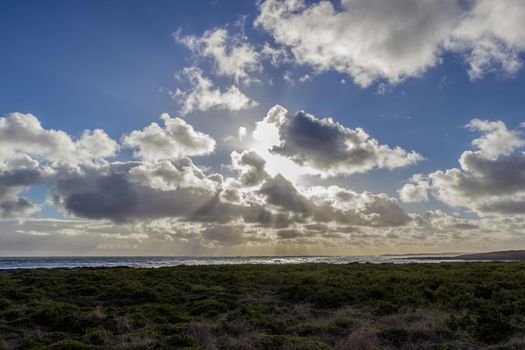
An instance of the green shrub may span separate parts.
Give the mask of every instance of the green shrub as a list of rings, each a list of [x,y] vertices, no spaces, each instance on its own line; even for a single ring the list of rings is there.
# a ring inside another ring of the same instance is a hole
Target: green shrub
[[[380,338],[381,338],[392,344],[393,346],[398,347],[404,343],[408,340],[408,332],[406,329],[398,328],[390,328],[392,329],[387,329],[380,332],[379,333]]]
[[[50,345],[45,348],[47,350],[98,350],[103,349],[100,347],[83,343],[78,341],[72,340],[64,340]]]

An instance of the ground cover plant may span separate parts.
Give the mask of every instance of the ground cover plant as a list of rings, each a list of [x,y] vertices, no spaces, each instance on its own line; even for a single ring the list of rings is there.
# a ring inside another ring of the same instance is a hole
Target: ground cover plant
[[[153,269],[118,268],[100,268],[0,271],[0,349],[478,349],[525,349],[525,262],[501,263],[455,263],[392,265],[357,264],[339,265],[310,264],[292,265],[184,266]]]

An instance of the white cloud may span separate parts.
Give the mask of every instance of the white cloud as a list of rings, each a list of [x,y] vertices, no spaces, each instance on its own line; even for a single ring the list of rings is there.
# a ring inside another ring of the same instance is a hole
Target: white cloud
[[[247,136],[247,131],[246,127],[241,126],[238,130],[238,138],[240,142],[244,141],[244,140]]]
[[[78,140],[73,140],[69,135],[62,131],[43,128],[39,120],[32,114],[13,113],[0,118],[0,163],[25,155],[37,159],[44,159],[49,162],[73,165],[91,162],[114,156],[118,149],[118,144],[107,135],[103,130],[97,129],[93,131],[86,130]]]
[[[311,80],[312,79],[310,75],[308,74],[306,74],[302,76],[299,79],[299,81],[302,83],[304,83]]]
[[[227,110],[233,112],[250,109],[257,106],[258,102],[252,100],[244,94],[234,84],[222,91],[218,88],[216,88],[211,80],[203,76],[203,72],[196,67],[184,68],[184,73],[189,80],[191,85],[191,90],[185,92],[178,89],[171,96],[182,105],[180,113],[183,115],[196,111],[206,111],[215,109],[222,110]]]
[[[407,78],[419,76],[429,68],[440,64],[443,53],[447,51],[460,53],[470,66],[469,75],[473,78],[479,78],[489,71],[502,71],[506,74],[514,74],[521,65],[520,54],[525,51],[525,36],[521,26],[525,19],[525,6],[522,0],[493,1],[489,0],[476,0],[467,3],[457,0],[395,0],[391,1],[375,0],[342,0],[338,9],[329,1],[307,2],[303,0],[266,0],[260,4],[260,12],[255,24],[272,35],[276,43],[290,49],[298,64],[308,65],[319,71],[333,70],[348,74],[358,85],[367,86],[375,81],[384,80],[394,85]]]
[[[162,191],[173,191],[179,188],[194,188],[213,193],[217,191],[222,182],[222,177],[218,176],[213,176],[207,177],[201,169],[194,165],[191,159],[187,158],[179,159],[168,159],[137,164],[129,170],[129,178],[130,182]]]
[[[194,131],[193,127],[180,118],[171,118],[166,112],[160,116],[164,124],[163,128],[154,122],[142,130],[136,130],[127,135],[123,136],[122,141],[125,146],[137,149],[134,154],[137,157],[147,160],[155,160],[186,157],[187,156],[209,155],[215,148],[215,140],[210,136],[201,132]]]
[[[358,85],[366,86],[378,79],[386,79],[393,83],[398,82],[407,77],[419,75],[429,67],[438,63],[439,43],[445,39],[459,9],[455,1],[420,1],[416,0],[392,1],[367,0],[363,1],[342,0],[340,12],[328,1],[321,1],[307,6],[306,1],[296,0],[284,1],[268,0],[260,4],[260,13],[255,23],[273,35],[276,42],[290,48],[298,63],[310,65],[320,71],[333,69],[340,72],[350,74]]]
[[[288,53],[285,48],[282,47],[276,48],[267,43],[266,42],[261,50],[262,57],[269,59],[272,66],[278,66],[285,63],[289,62],[290,60]]]
[[[455,50],[463,53],[469,66],[469,76],[474,79],[481,78],[487,71],[499,70],[510,75],[515,74],[522,64],[519,55],[525,51],[525,34],[523,30],[523,23],[525,19],[525,3],[521,0],[506,0],[502,1],[478,0],[473,3],[472,8],[462,19],[460,23],[454,31],[452,37],[447,45],[449,49]]]
[[[226,136],[223,140],[228,143],[235,144],[241,144],[245,142],[248,136],[247,130],[245,126],[240,126],[237,132],[237,136],[232,135]]]
[[[403,202],[407,203],[424,202],[428,201],[428,192],[430,185],[428,181],[420,174],[415,174],[417,175],[412,176],[409,183],[405,184],[398,192],[400,200]]]
[[[185,36],[180,36],[180,30],[174,33],[176,41],[185,45],[196,54],[200,56],[213,58],[217,74],[230,77],[234,79],[236,83],[241,83],[249,84],[255,80],[250,74],[260,72],[261,68],[259,63],[260,55],[252,45],[246,41],[246,37],[239,35],[233,36],[229,36],[227,30],[222,28],[218,28],[206,31],[201,37],[193,35]]]
[[[525,141],[521,137],[521,133],[516,130],[508,130],[505,124],[501,121],[492,121],[476,119],[472,119],[466,126],[468,129],[480,132],[482,136],[472,141],[472,145],[478,148],[478,152],[484,157],[490,159],[496,159],[501,155],[507,155],[516,149],[525,145]]]

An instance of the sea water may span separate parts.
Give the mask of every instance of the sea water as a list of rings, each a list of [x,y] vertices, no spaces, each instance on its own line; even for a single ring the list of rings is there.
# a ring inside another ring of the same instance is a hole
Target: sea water
[[[397,256],[393,257],[382,256],[378,257],[362,256],[269,256],[251,257],[233,256],[229,257],[191,256],[174,256],[168,257],[164,256],[100,257],[0,257],[0,269],[61,268],[104,267],[119,267],[117,266],[153,268],[184,265],[224,265],[247,264],[292,264],[315,263],[337,264],[360,263],[392,263],[396,264],[417,263],[437,263],[445,261],[449,262],[454,261],[463,261],[447,259],[446,260],[434,259],[431,260]]]

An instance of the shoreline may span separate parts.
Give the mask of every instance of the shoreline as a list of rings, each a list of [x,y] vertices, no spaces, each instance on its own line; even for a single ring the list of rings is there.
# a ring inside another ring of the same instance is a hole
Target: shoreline
[[[401,256],[397,255],[393,256],[262,256],[258,257],[238,256],[151,256],[120,257],[116,256],[102,257],[91,256],[83,257],[0,257],[0,270],[45,268],[43,269],[89,267],[117,267],[154,268],[185,265],[190,266],[243,265],[267,265],[312,264],[329,264],[340,265],[357,263],[384,264],[414,264],[454,262],[463,263],[477,261],[517,261],[525,259],[524,251],[508,251],[506,252],[497,252],[450,256],[451,255],[435,256],[419,255]]]

